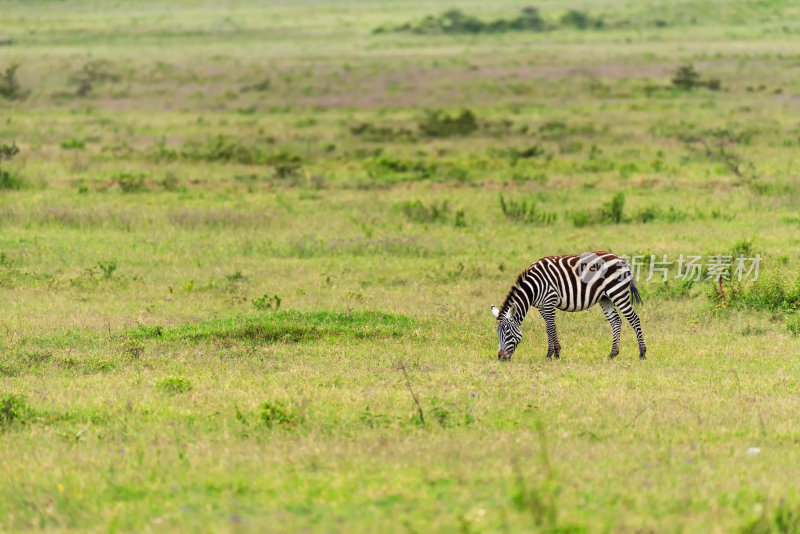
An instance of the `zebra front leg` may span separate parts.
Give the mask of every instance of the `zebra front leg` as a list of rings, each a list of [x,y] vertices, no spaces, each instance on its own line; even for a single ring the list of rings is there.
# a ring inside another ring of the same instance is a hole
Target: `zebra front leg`
[[[619,353],[619,346],[621,330],[621,320],[612,301],[606,297],[602,297],[599,302],[604,314],[609,322],[612,330],[612,345],[611,352],[609,355],[609,359],[615,358]]]
[[[548,351],[546,357],[547,358],[555,357],[554,358],[559,360],[561,347],[558,339],[555,322],[555,306],[549,306],[539,310],[542,316],[545,321],[548,338]]]
[[[639,318],[629,302],[624,302],[622,305],[618,304],[620,310],[632,327],[636,334],[638,342],[640,354],[640,360],[646,360],[646,346],[643,338],[643,334]]]

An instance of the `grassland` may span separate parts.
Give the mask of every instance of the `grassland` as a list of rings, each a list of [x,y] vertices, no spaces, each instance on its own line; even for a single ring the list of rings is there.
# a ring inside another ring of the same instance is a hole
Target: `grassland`
[[[0,144],[20,149],[0,166],[0,530],[96,531],[523,532],[797,532],[800,528],[800,364],[799,360],[800,182],[794,161],[800,144],[797,23],[800,8],[782,1],[535,3],[546,26],[535,30],[442,34],[413,29],[455,6],[442,2],[312,2],[263,5],[257,2],[64,2],[4,2],[0,31],[0,71],[19,65],[0,85]],[[523,342],[510,363],[498,363],[491,303],[500,304],[516,274],[540,256],[600,249],[631,255],[760,254],[760,283],[726,283],[726,307],[713,282],[640,281],[648,361],[639,363],[633,333],[624,329],[620,357],[607,361],[611,331],[599,310],[558,316],[563,360],[545,361],[546,337],[538,316],[525,321]],[[460,1],[460,11],[485,22],[514,19],[525,4]],[[671,81],[680,67],[692,64],[701,84],[688,89]],[[601,23],[582,29],[561,21],[569,6]]]

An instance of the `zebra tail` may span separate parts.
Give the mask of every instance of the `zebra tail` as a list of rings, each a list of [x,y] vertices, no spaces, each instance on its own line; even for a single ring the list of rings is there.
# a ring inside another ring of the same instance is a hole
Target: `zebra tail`
[[[631,278],[630,289],[631,293],[634,301],[640,305],[642,305],[643,304],[637,287],[634,280],[632,279]]]

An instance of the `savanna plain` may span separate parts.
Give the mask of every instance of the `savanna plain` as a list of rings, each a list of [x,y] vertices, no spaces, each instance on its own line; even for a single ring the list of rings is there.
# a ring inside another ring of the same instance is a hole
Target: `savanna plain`
[[[3,1],[0,35],[0,531],[606,532],[800,532],[800,223],[797,157],[800,141],[800,7],[789,1],[558,2],[320,1],[292,2]],[[543,321],[534,313],[523,323],[524,338],[510,363],[499,362],[491,304],[500,305],[518,273],[542,256],[600,250],[641,257],[641,316],[649,358],[639,362],[634,334],[623,324],[621,354],[609,361],[611,329],[599,309],[557,316],[563,358],[548,362]],[[685,280],[675,264],[649,279],[650,265],[682,255],[703,257],[699,281]],[[708,267],[713,255],[761,259],[757,279]]]

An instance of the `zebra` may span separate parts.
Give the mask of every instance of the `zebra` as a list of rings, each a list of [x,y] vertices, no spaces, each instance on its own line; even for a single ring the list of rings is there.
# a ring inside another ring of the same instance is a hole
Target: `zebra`
[[[645,360],[646,348],[639,318],[632,307],[631,294],[638,303],[642,302],[629,265],[621,258],[604,250],[577,255],[551,256],[541,258],[520,274],[501,307],[490,306],[497,320],[498,360],[509,361],[522,337],[520,326],[531,306],[537,308],[545,322],[548,339],[547,359],[560,357],[561,346],[557,336],[555,318],[555,309],[571,312],[586,310],[598,302],[612,329],[612,348],[608,358],[613,359],[618,355],[621,326],[622,322],[616,308],[620,310],[635,331],[638,342],[640,359]]]

